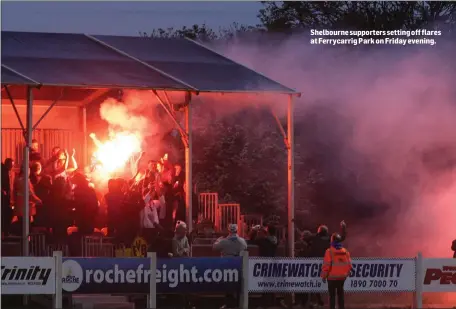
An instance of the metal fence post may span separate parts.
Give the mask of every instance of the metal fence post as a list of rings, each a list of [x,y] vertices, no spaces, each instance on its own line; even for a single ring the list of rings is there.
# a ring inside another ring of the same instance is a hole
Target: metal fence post
[[[53,254],[55,265],[55,293],[53,299],[53,304],[54,309],[62,309],[63,307],[62,294],[62,280],[63,276],[62,265],[62,252],[60,251],[54,251]]]
[[[249,271],[249,252],[245,250],[242,254],[242,266],[241,283],[240,304],[240,308],[243,309],[248,309],[249,297],[248,285]]]
[[[422,253],[418,252],[416,259],[416,268],[415,273],[416,271],[415,283],[414,308],[420,309],[423,308],[423,301],[422,297],[423,291],[423,271],[424,273],[423,264],[423,260]]]
[[[149,252],[148,251],[147,256],[150,260],[150,272],[151,272],[149,280],[149,293],[147,297],[148,305],[148,309],[156,309],[157,307],[157,286],[156,282],[157,260],[157,256],[156,252]]]

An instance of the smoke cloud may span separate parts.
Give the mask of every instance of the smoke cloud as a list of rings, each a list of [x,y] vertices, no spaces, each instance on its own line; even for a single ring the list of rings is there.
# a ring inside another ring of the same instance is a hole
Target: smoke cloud
[[[170,153],[175,149],[165,142],[164,138],[174,127],[172,121],[167,117],[163,117],[164,111],[154,94],[149,91],[136,91],[130,90],[123,92],[122,96],[118,99],[110,97],[101,103],[100,108],[100,117],[107,122],[109,133],[112,134],[122,132],[126,132],[137,135],[141,143],[141,149],[146,150],[146,155],[141,166],[143,169],[148,160],[157,160],[162,157],[164,153]],[[164,101],[164,96],[160,95]],[[178,157],[177,153],[174,158]]]
[[[373,46],[368,48],[336,46],[326,47],[310,45],[308,38],[301,36],[275,42],[268,40],[243,40],[216,48],[225,55],[303,93],[302,99],[296,100],[295,114],[297,153],[316,159],[326,182],[341,188],[345,197],[343,205],[333,201],[323,206],[318,205],[310,211],[317,220],[334,224],[345,218],[350,225],[348,244],[354,250],[366,255],[413,256],[420,250],[427,256],[451,256],[450,243],[456,236],[456,89],[454,85],[456,78],[455,62],[452,58],[452,50],[455,46],[441,37],[436,46]],[[304,175],[297,174],[295,178],[303,180]]]

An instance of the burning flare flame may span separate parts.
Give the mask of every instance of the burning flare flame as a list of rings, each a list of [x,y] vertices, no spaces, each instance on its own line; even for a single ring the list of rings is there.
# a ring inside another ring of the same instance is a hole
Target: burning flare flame
[[[90,136],[94,142],[97,148],[93,155],[94,159],[98,162],[100,171],[107,176],[121,169],[123,169],[133,154],[141,151],[141,145],[140,138],[135,134],[128,132],[110,132],[110,138],[106,141],[102,142],[96,137],[95,133],[91,133]]]

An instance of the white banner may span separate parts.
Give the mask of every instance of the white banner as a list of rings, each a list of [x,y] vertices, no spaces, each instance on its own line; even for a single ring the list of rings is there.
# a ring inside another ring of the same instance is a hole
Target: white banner
[[[322,259],[314,258],[297,258],[293,259],[281,258],[251,258],[249,261],[249,272],[248,287],[251,292],[327,292],[327,284],[324,284],[320,276],[322,264]],[[388,292],[402,292],[415,290],[415,260],[411,258],[407,259],[383,259],[355,258],[353,261],[353,268],[349,277],[346,281],[344,286],[346,291],[353,292],[371,291]]]
[[[423,292],[456,292],[456,259],[452,258],[427,258],[423,260]]]
[[[55,261],[53,257],[2,257],[1,260],[1,290],[2,294],[55,294],[55,284],[56,280],[55,269]]]

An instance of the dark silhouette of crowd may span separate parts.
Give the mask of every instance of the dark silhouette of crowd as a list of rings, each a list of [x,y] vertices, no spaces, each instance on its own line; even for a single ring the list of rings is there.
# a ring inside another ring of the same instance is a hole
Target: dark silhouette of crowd
[[[145,153],[141,153],[130,168],[136,172],[131,179],[113,178],[107,182],[108,192],[103,196],[101,192],[91,181],[91,174],[81,172],[75,158],[75,149],[71,153],[59,147],[54,147],[50,158],[45,160],[40,152],[38,142],[33,139],[29,154],[29,212],[32,229],[46,233],[53,242],[65,243],[70,235],[86,236],[98,231],[112,237],[115,242],[120,242],[130,245],[135,237],[139,235],[152,239],[160,235],[168,235],[172,239],[177,221],[186,222],[185,189],[185,177],[181,164],[171,164],[167,154],[155,161],[149,160],[146,170],[141,171],[139,167]],[[22,230],[25,190],[25,171],[23,166],[16,173],[14,159],[6,158],[2,164],[1,174],[2,206],[2,238],[10,235],[21,236]],[[94,171],[93,165],[89,170]]]

